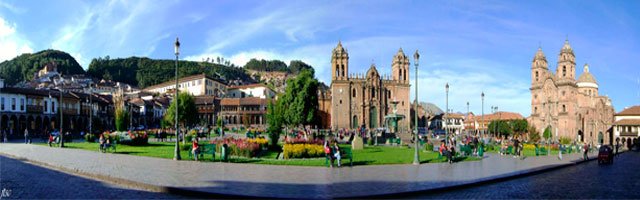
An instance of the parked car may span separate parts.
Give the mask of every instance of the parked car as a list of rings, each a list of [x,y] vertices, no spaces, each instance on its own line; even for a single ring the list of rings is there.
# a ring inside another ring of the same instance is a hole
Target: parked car
[[[606,163],[611,164],[613,163],[614,154],[613,149],[610,145],[603,145],[599,148],[598,159],[598,164],[602,164]]]

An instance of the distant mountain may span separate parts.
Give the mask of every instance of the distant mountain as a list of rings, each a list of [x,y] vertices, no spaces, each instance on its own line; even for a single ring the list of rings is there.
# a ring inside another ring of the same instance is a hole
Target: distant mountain
[[[45,50],[35,53],[25,53],[13,59],[0,63],[0,78],[4,79],[6,84],[13,85],[22,81],[29,81],[33,79],[34,74],[41,69],[48,63],[55,62],[57,65],[58,72],[66,75],[85,74],[84,70],[76,60],[76,59],[67,53],[62,51],[48,49],[50,50]]]
[[[112,59],[108,56],[104,58],[96,58],[91,61],[88,70],[89,75],[97,78],[101,78],[125,83],[142,88],[172,80],[175,78],[175,60],[170,60],[152,59],[144,57],[138,57],[120,58]],[[246,74],[242,68],[226,65],[208,62],[184,61],[178,61],[179,76],[181,77],[204,73],[212,77],[223,79],[227,81],[234,81],[238,80],[244,83],[251,83],[255,82],[250,76]]]
[[[444,113],[439,107],[432,103],[425,102],[421,102],[419,103],[422,108],[426,108],[425,109],[430,116],[433,116],[438,115]]]

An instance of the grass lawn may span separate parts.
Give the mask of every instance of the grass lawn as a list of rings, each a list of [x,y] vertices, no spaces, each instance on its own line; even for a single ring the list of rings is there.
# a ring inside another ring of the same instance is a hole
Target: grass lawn
[[[393,164],[412,164],[415,149],[404,146],[399,147],[391,146],[365,146],[363,150],[356,150],[352,152],[353,156],[353,165],[370,165]],[[272,151],[266,151],[256,158],[250,158],[231,156],[228,162],[237,163],[248,163],[259,164],[282,165],[315,166],[325,166],[325,158],[299,159],[287,159],[289,160],[276,159],[278,152]],[[118,144],[116,154],[124,154],[172,159],[174,154],[174,142],[149,142],[149,144],[144,146],[133,146]],[[442,159],[438,159],[438,152],[430,152],[420,151],[420,163],[431,163],[446,162]],[[67,148],[81,149],[92,151],[98,151],[98,143],[93,143],[82,142],[78,143],[64,143]],[[481,159],[476,157],[461,157],[456,161],[475,161]],[[188,159],[188,151],[180,151],[183,161]],[[204,161],[211,161],[213,156],[205,154]],[[340,145],[344,149],[351,149],[351,145]],[[220,153],[216,152],[216,161],[220,160]],[[343,165],[348,165],[348,160],[342,159]]]
[[[522,151],[523,155],[523,156],[530,157],[536,156],[535,151],[535,149],[526,149]],[[551,150],[550,154],[548,155],[553,155],[557,156],[559,154],[559,150]],[[497,148],[490,151],[488,151],[486,152],[499,153],[499,149]],[[571,154],[580,153],[579,151],[575,151],[575,150],[571,152]],[[548,153],[548,147],[545,147],[545,150],[546,148]],[[544,156],[546,155],[542,155],[540,156]],[[567,153],[562,153],[565,154]]]

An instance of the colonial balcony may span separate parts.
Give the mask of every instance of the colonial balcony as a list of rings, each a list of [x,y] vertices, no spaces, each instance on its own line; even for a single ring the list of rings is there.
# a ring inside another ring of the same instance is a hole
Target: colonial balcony
[[[620,136],[629,137],[636,137],[640,136],[637,131],[635,132],[622,132],[621,131]]]
[[[43,113],[43,107],[38,105],[28,105],[27,108],[27,112],[30,113]]]

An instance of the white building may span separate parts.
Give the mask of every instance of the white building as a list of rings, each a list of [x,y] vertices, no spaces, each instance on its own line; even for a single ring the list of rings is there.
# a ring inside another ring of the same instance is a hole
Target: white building
[[[251,84],[247,85],[233,86],[228,87],[226,95],[227,98],[238,98],[253,97],[257,97],[261,99],[270,99],[272,98],[276,95],[275,91],[263,84]]]
[[[180,91],[186,91],[195,96],[208,95],[221,97],[225,94],[227,86],[221,81],[217,79],[212,78],[203,74],[200,74],[181,78],[178,85]],[[146,92],[162,94],[167,93],[173,93],[175,86],[175,81],[173,80],[156,85],[145,88],[143,91]]]
[[[620,138],[621,143],[622,145],[623,140],[630,141],[636,138],[640,137],[640,106],[633,106],[624,110],[614,115],[613,131],[614,135],[614,139]]]
[[[456,113],[448,113],[450,114],[446,114],[443,125],[443,129],[447,129],[453,133],[458,134],[462,133],[465,129],[464,122],[464,115]]]

